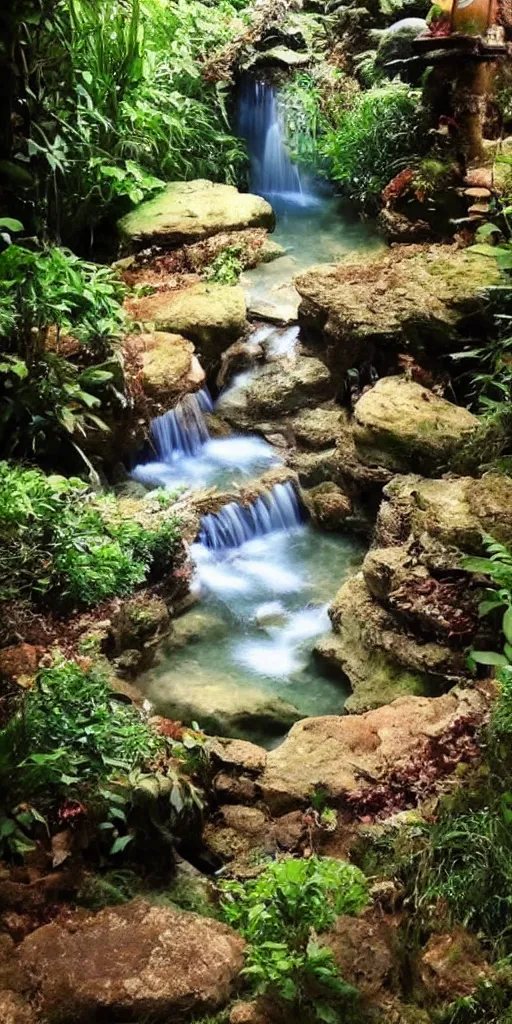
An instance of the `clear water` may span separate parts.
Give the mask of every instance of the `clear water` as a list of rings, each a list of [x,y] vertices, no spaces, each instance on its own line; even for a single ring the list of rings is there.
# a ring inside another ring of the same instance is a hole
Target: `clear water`
[[[307,523],[288,532],[280,531],[248,542],[238,548],[218,553],[196,544],[191,551],[197,566],[194,588],[201,597],[200,610],[208,614],[209,626],[203,630],[200,637],[183,648],[165,655],[144,681],[145,693],[158,711],[172,716],[173,688],[187,678],[190,692],[208,683],[221,682],[235,688],[252,687],[293,704],[303,717],[341,712],[349,689],[323,671],[312,652],[315,639],[329,630],[328,605],[347,574],[355,569],[363,555],[362,546],[351,537],[323,534]],[[251,730],[239,735],[270,747],[276,741]],[[197,612],[193,609],[186,614],[192,621]]]

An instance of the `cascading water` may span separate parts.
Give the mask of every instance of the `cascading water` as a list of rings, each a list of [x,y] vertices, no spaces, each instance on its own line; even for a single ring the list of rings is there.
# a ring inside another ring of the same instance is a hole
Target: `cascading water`
[[[218,439],[210,437],[205,415],[213,410],[213,404],[209,391],[205,388],[197,393],[185,396],[174,409],[153,420],[151,426],[151,436],[156,458],[136,465],[132,471],[132,478],[147,486],[196,488],[207,485],[232,483],[237,476],[260,472],[279,461],[273,449],[262,438],[242,435]]]
[[[217,551],[238,547],[248,541],[265,535],[277,530],[290,530],[302,524],[304,517],[293,484],[289,483],[277,484],[270,493],[265,493],[248,506],[243,506],[233,502],[226,505],[216,514],[209,514],[202,519],[199,537],[200,543],[210,550]]]
[[[301,206],[314,202],[314,198],[305,191],[298,167],[291,160],[285,144],[283,122],[274,88],[266,83],[246,78],[241,87],[239,101],[238,129],[240,134],[247,142],[251,167],[251,190],[268,198],[275,204],[276,200]]]

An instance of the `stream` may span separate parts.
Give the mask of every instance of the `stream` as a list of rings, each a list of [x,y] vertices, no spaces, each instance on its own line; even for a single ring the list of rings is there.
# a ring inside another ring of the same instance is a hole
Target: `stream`
[[[190,549],[195,568],[192,589],[199,602],[175,622],[175,631],[161,649],[156,665],[140,682],[157,713],[192,720],[211,731],[217,723],[210,704],[221,695],[221,704],[252,707],[280,697],[302,717],[341,712],[350,686],[332,678],[313,655],[315,640],[330,629],[327,607],[348,574],[359,565],[364,553],[362,542],[350,534],[326,534],[307,522],[292,483],[278,485],[247,509],[233,501],[218,514],[204,517],[197,542]],[[285,151],[281,132],[276,130],[277,106],[260,92],[250,127],[245,113],[246,139],[266,137],[253,156],[253,189],[272,199],[279,217],[274,239],[286,249],[286,255],[242,275],[251,315],[270,324],[254,327],[254,340],[265,339],[267,359],[291,358],[298,341],[297,298],[292,279],[297,272],[317,262],[332,262],[348,253],[379,247],[382,243],[369,228],[341,207],[335,198],[307,194]],[[207,390],[186,397],[177,407],[151,424],[156,459],[137,466],[132,476],[147,486],[194,489],[216,486],[221,490],[254,478],[282,461],[279,454],[260,437],[241,434],[225,438],[210,438],[205,415],[215,408]],[[256,719],[252,727],[249,714],[247,723],[231,730],[222,716],[218,728],[271,747],[288,731],[286,726],[266,731]],[[231,401],[256,369],[231,380],[216,402],[219,413],[228,393]],[[292,326],[273,328],[269,325],[278,321]]]

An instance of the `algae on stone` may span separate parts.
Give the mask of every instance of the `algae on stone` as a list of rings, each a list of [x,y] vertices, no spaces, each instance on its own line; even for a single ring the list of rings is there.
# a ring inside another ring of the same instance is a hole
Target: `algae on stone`
[[[143,248],[157,243],[175,246],[200,240],[224,231],[237,231],[254,227],[262,227],[273,231],[275,224],[275,217],[269,202],[258,196],[240,192],[233,186],[215,183],[205,180],[196,180],[189,182],[170,182],[157,196],[142,203],[118,222],[118,229],[125,248],[130,249]]]
[[[372,466],[380,466],[398,472],[405,472],[416,469],[428,474],[449,468],[451,459],[477,429],[480,421],[468,411],[447,401],[420,385],[403,377],[387,377],[380,380],[360,398],[355,407],[353,435],[357,453],[361,461]]]
[[[242,335],[246,327],[246,307],[245,296],[242,288],[212,283],[199,283],[178,292],[164,291],[130,301],[128,305],[130,314],[134,320],[159,332],[169,332],[182,335],[195,341],[205,356],[217,356]]]

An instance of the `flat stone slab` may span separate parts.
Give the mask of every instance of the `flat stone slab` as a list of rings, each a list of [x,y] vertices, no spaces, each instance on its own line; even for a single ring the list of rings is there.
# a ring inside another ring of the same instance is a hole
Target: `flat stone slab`
[[[240,193],[235,187],[199,179],[191,182],[171,182],[155,197],[140,204],[117,223],[124,250],[129,251],[156,244],[176,246],[201,240],[224,231],[238,231],[250,228],[262,227],[272,231],[275,225],[275,215],[269,203],[261,197],[248,193]]]

